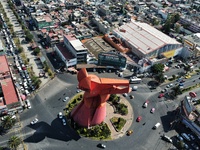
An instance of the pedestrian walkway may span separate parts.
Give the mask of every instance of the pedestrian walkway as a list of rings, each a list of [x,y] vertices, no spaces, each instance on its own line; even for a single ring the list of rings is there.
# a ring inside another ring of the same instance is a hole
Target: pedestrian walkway
[[[128,114],[124,116],[116,113],[114,113],[114,109],[112,105],[108,103],[106,103],[106,108],[107,112],[106,113],[106,117],[104,121],[108,126],[111,132],[111,139],[113,140],[121,137],[125,135],[127,130],[129,130],[133,122],[134,117],[133,110],[131,105],[128,101],[127,99],[120,95],[120,103],[122,103],[126,105],[128,109]],[[121,131],[117,132],[115,128],[113,126],[110,120],[110,119],[114,117],[120,117],[126,120],[126,124],[125,125],[122,129]]]

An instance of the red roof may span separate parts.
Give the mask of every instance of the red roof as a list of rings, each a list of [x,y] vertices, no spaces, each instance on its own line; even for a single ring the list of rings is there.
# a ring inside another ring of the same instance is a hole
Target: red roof
[[[68,50],[66,47],[63,47],[64,43],[61,43],[56,45],[59,50],[62,54],[67,60],[75,58]]]
[[[5,56],[0,56],[0,73],[1,71],[0,77],[0,81],[4,97],[4,104],[7,105],[13,103],[18,102],[18,99],[16,91],[10,74],[8,65],[7,60]],[[7,74],[4,72],[8,72]],[[1,73],[5,73],[4,75]]]

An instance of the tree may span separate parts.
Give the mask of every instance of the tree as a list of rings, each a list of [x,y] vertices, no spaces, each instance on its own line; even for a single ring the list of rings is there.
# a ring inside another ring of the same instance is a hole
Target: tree
[[[3,24],[0,20],[0,31],[3,27]]]
[[[184,69],[186,72],[187,74],[190,70],[191,72],[191,66],[187,65],[183,67],[185,68]]]
[[[175,26],[175,32],[178,33],[180,32],[180,26],[181,25],[177,24]]]
[[[40,49],[38,47],[34,49],[34,54],[37,55],[40,53]]]
[[[20,144],[22,140],[20,138],[16,136],[12,136],[9,140],[8,143],[8,147],[14,150],[18,149],[17,148]]]
[[[159,64],[161,63],[158,64],[154,64],[151,68],[151,69],[154,74],[158,74],[163,72],[164,68],[164,64]]]
[[[12,127],[15,123],[15,121],[17,121],[10,116],[6,116],[2,122],[1,125],[3,128],[7,130],[8,129],[12,128]]]
[[[182,94],[182,91],[179,86],[176,86],[172,88],[172,90],[171,95],[174,97],[178,97],[176,96]]]
[[[20,46],[18,49],[19,54],[20,53],[23,52],[23,47]]]
[[[173,15],[174,19],[174,23],[179,21],[180,20],[180,16],[179,13],[177,13]]]
[[[184,148],[184,142],[182,141],[180,141],[176,144],[178,144],[178,148],[181,150],[185,149]]]
[[[155,77],[155,78],[159,83],[163,83],[165,80],[163,73],[158,73]]]
[[[31,42],[33,39],[33,35],[31,34],[26,34],[26,35],[25,39],[29,42]]]

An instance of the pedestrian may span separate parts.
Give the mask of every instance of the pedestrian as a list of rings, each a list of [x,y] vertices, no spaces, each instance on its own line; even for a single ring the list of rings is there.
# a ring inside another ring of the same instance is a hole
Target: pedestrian
[[[143,125],[147,124],[145,123],[147,122],[143,123]]]

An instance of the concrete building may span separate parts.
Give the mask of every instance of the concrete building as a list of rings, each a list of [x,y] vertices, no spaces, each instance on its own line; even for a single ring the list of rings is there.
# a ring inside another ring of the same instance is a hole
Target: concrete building
[[[188,27],[186,28],[195,33],[196,33],[200,32],[200,20],[199,16],[194,16],[192,17],[187,15],[186,17],[186,15],[182,15],[180,18],[180,21],[179,21],[182,25],[186,25]]]
[[[12,77],[8,64],[5,54],[4,56],[0,56],[0,115],[1,115],[9,111],[15,110],[16,111],[18,109],[22,109],[22,106],[19,100],[17,91],[16,90],[13,81]]]
[[[183,37],[183,42],[185,47],[186,47],[191,51],[192,55],[192,56],[197,57],[199,57],[200,55],[200,33],[198,33],[189,35]]]
[[[110,29],[110,26],[108,22],[101,19],[100,17],[96,16],[96,17],[92,19],[92,22],[97,26],[99,31],[104,34],[108,33]]]
[[[198,105],[194,105],[192,101],[192,98],[190,96],[186,96],[182,102],[181,100],[180,111],[180,115],[181,121],[186,127],[190,128],[192,132],[196,134],[196,136],[200,138],[200,108],[198,103]],[[197,140],[199,143],[200,145],[200,140]]]
[[[77,62],[77,58],[69,51],[68,50],[64,43],[59,43],[55,45],[54,48],[54,49],[56,53],[59,57],[64,63],[67,69],[68,68],[76,66]]]
[[[38,30],[45,28],[48,30],[50,30],[51,27],[54,27],[54,23],[53,20],[52,20],[50,15],[46,15],[45,13],[41,12],[39,14],[39,12],[35,14],[32,14],[33,21],[35,25]]]
[[[87,63],[87,57],[88,51],[87,49],[80,40],[76,39],[74,35],[70,34],[68,35],[64,35],[64,43],[68,51],[72,53],[72,55],[76,57],[77,58],[77,62],[78,64],[83,63]]]

